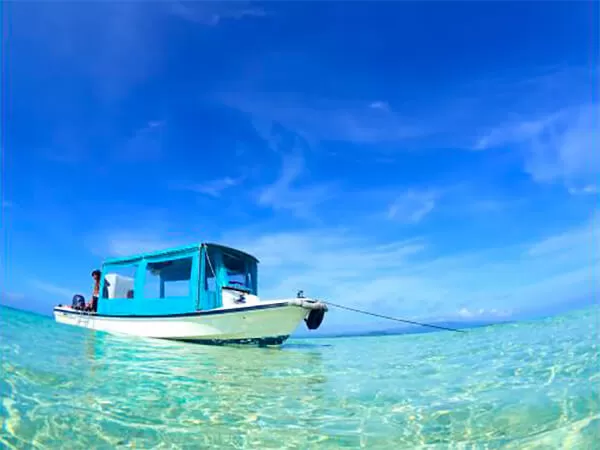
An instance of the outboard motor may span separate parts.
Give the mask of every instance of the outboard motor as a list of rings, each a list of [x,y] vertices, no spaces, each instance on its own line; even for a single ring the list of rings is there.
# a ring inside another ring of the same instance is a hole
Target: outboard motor
[[[73,296],[72,303],[72,308],[77,309],[84,309],[85,307],[85,298],[81,295],[77,294]]]

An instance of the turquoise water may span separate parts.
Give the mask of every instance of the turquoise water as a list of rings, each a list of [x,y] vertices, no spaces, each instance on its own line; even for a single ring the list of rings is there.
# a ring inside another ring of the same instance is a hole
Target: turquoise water
[[[52,319],[0,307],[1,389],[1,448],[205,448],[302,449],[367,448],[371,449],[432,448],[564,448],[593,449],[600,443],[600,367],[598,359],[599,310],[593,309],[535,322],[480,328],[461,334],[443,332],[420,335],[332,339],[292,340],[281,349],[210,347],[107,335],[54,323]]]

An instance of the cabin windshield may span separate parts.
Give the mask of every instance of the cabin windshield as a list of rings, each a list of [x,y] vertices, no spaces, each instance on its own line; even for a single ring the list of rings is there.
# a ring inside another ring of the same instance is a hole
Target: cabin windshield
[[[223,264],[226,270],[228,286],[251,289],[251,274],[246,260],[224,252],[223,259]]]
[[[243,254],[230,250],[213,248],[210,252],[211,256],[206,268],[207,284],[205,289],[210,290],[214,289],[215,285],[214,272],[219,274],[219,284],[221,287],[239,289],[249,292],[253,294],[257,294],[257,282],[256,278],[257,272],[257,265],[255,260]]]

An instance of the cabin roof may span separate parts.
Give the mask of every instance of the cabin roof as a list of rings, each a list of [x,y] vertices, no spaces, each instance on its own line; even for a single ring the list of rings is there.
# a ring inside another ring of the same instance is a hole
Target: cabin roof
[[[104,264],[111,265],[129,263],[146,258],[174,256],[194,250],[199,250],[203,245],[208,247],[217,248],[247,257],[258,263],[258,259],[250,254],[238,249],[215,243],[203,242],[205,243],[199,243],[182,246],[168,248],[156,251],[141,253],[123,257],[110,258],[105,260]]]
[[[233,252],[251,259],[256,262],[258,263],[259,261],[255,256],[241,250],[231,247],[216,243],[214,243],[206,242],[202,244],[208,247],[218,248],[225,251]]]

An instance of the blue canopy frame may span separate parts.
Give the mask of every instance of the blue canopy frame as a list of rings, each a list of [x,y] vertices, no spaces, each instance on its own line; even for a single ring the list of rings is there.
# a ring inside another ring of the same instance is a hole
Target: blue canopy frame
[[[223,287],[231,286],[233,275],[241,277],[243,281],[237,281],[235,286],[257,295],[257,268],[258,260],[253,256],[239,250],[217,244],[204,243],[173,248],[121,258],[108,259],[103,263],[100,291],[102,295],[98,303],[98,314],[109,315],[153,316],[159,315],[182,314],[203,310],[218,308],[222,306],[221,291]],[[133,292],[129,298],[107,298],[107,282],[105,274],[129,268],[134,274]],[[166,293],[166,287],[172,282],[183,282],[183,287],[188,280],[187,288],[184,293]],[[158,282],[158,290],[148,294],[148,284],[153,279]]]

